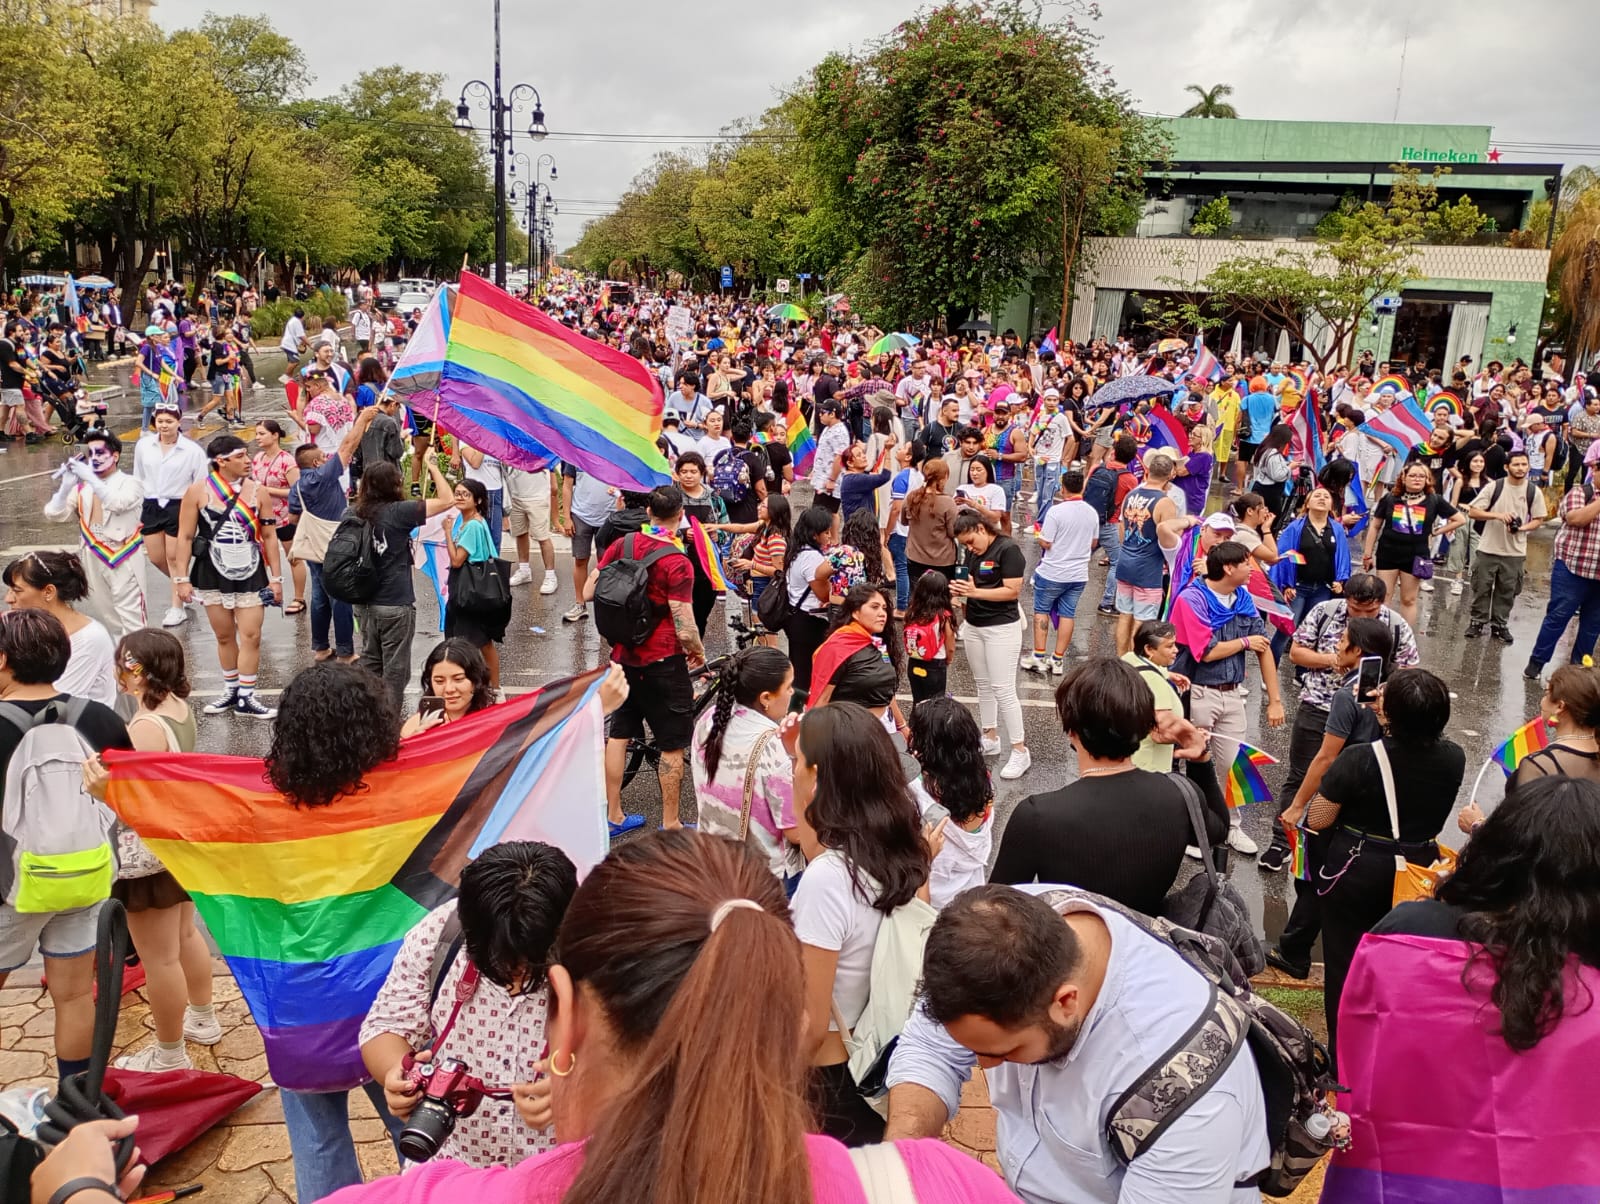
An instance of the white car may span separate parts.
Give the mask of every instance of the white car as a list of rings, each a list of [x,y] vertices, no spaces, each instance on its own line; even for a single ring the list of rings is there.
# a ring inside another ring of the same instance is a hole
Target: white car
[[[403,316],[409,316],[413,309],[426,309],[432,299],[432,294],[418,290],[408,290],[401,293],[396,302],[395,310]]]
[[[420,292],[431,297],[437,290],[437,284],[433,281],[423,278],[401,278],[398,282],[403,293]]]

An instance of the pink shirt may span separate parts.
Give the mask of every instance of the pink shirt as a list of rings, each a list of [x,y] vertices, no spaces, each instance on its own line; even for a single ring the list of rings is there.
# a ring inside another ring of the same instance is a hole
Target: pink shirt
[[[558,1204],[581,1170],[582,1144],[569,1144],[515,1166],[476,1170],[455,1162],[431,1161],[403,1175],[344,1189],[327,1198],[328,1204],[443,1204],[469,1200],[474,1204]],[[935,1139],[896,1142],[920,1204],[1019,1204],[1000,1178],[984,1165]],[[815,1204],[866,1204],[866,1197],[846,1148],[834,1139],[808,1134],[805,1139],[810,1160]]]

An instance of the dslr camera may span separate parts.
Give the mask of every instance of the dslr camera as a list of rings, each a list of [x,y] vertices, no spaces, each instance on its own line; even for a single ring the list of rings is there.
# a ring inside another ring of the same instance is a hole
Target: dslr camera
[[[400,1153],[411,1162],[423,1162],[432,1158],[453,1131],[458,1119],[473,1116],[484,1098],[511,1100],[510,1090],[490,1088],[470,1073],[466,1064],[454,1059],[445,1059],[435,1064],[417,1063],[409,1053],[402,1065],[407,1082],[421,1089],[422,1095],[397,1142]]]

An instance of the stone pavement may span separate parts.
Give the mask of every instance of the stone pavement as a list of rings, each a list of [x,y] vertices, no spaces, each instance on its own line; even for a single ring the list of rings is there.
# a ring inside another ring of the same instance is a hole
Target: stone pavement
[[[270,1086],[187,1148],[163,1160],[148,1174],[142,1193],[202,1183],[207,1189],[202,1198],[232,1204],[295,1204],[294,1172],[277,1089]],[[21,1085],[54,1087],[53,1020],[47,994],[21,970],[0,993],[0,1089]],[[270,1083],[260,1036],[233,980],[219,960],[214,979],[214,1002],[224,1035],[216,1047],[187,1046],[196,1068],[233,1074],[253,1081]],[[943,1134],[946,1141],[998,1171],[994,1116],[981,1070],[964,1087],[960,1109]],[[351,1094],[351,1122],[359,1159],[368,1180],[398,1170],[393,1149],[365,1094]],[[124,997],[115,1039],[115,1057],[153,1041],[153,1025],[143,987]],[[1313,1204],[1320,1192],[1321,1168],[1291,1198],[1291,1204]],[[1309,985],[1269,972],[1257,979],[1257,984],[1293,988],[1320,987],[1320,973]]]

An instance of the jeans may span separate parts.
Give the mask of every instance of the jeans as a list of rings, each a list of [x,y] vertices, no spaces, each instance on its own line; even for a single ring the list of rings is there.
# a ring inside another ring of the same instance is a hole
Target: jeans
[[[353,610],[349,603],[333,599],[324,589],[322,581],[322,563],[307,560],[311,589],[310,608],[311,634],[313,652],[329,650],[329,630],[331,625],[333,633],[333,649],[339,657],[350,657],[354,651]]]
[[[1055,498],[1060,487],[1062,472],[1062,465],[1060,461],[1039,461],[1036,466],[1035,509],[1035,521],[1042,521],[1043,516],[1049,505]]]
[[[1581,577],[1571,572],[1563,562],[1556,560],[1553,565],[1549,601],[1546,613],[1530,657],[1530,664],[1541,668],[1553,658],[1557,644],[1572,617],[1576,614],[1579,620],[1577,633],[1572,649],[1571,663],[1581,663],[1584,656],[1592,653],[1600,636],[1600,579]]]
[[[981,627],[968,622],[962,626],[962,642],[977,685],[980,725],[985,732],[998,729],[999,722],[1003,722],[1013,745],[1025,743],[1022,710],[1018,696],[1016,678],[1022,644],[1023,628],[1021,621]]]
[[[1507,627],[1512,606],[1524,583],[1525,557],[1494,554],[1479,550],[1474,561],[1471,576],[1473,592],[1470,614],[1471,623],[1479,625],[1487,623],[1500,630]]]
[[[355,616],[362,629],[363,645],[361,656],[361,665],[384,680],[399,711],[403,711],[405,691],[411,675],[412,641],[415,633],[416,613],[414,604],[405,606],[384,606],[362,605],[357,608]]]
[[[1318,584],[1303,588],[1297,588],[1295,597],[1290,605],[1294,618],[1294,622],[1297,629],[1314,606],[1335,597],[1329,585]]]
[[[293,1157],[297,1197],[301,1204],[312,1204],[347,1186],[363,1183],[348,1119],[349,1092],[305,1092],[280,1089],[280,1098]],[[381,1086],[370,1081],[361,1088],[371,1100],[393,1141],[404,1126],[387,1110]]]
[[[492,545],[497,558],[500,554],[504,515],[504,489],[487,490],[489,509],[486,517]]]
[[[911,585],[906,556],[907,535],[891,534],[887,543],[895,569],[896,577],[896,610],[903,613],[908,605]]]
[[[1116,589],[1116,570],[1120,555],[1120,523],[1115,521],[1101,523],[1099,535],[1099,546],[1110,562],[1107,570],[1104,590],[1100,604],[1100,608],[1108,608],[1114,605]]]

